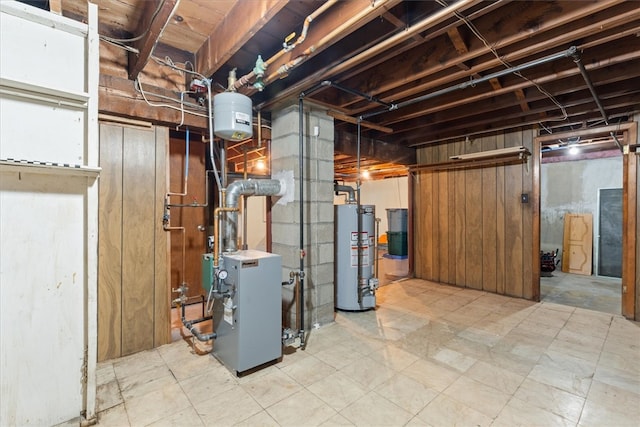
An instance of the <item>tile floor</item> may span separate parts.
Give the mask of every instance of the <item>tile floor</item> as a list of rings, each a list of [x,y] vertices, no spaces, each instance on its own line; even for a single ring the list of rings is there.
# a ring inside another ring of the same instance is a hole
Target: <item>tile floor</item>
[[[413,279],[385,285],[378,293],[378,309],[361,313],[337,313],[335,322],[309,332],[306,351],[297,350],[285,355],[280,363],[239,379],[209,355],[196,355],[185,340],[123,358],[101,363],[98,369],[98,397],[99,425],[108,426],[288,426],[347,426],[450,426],[457,425],[490,426],[639,426],[640,415],[640,325],[615,315],[550,303],[537,303]]]
[[[541,276],[540,283],[541,301],[555,303],[594,310],[612,314],[621,314],[621,279],[602,276],[588,276],[564,273],[557,270],[550,276]]]

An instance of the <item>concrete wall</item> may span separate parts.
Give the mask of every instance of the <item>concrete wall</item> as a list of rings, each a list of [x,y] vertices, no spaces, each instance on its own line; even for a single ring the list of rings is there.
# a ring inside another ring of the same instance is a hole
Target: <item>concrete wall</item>
[[[546,252],[558,249],[562,250],[564,222],[564,213],[592,213],[594,222],[593,229],[595,237],[597,235],[598,201],[599,189],[608,188],[622,188],[622,156],[601,159],[581,160],[558,163],[546,163],[541,165],[541,250]],[[594,250],[597,242],[594,237]]]
[[[333,160],[333,119],[325,114],[326,109],[316,108],[305,102],[304,119],[304,198],[305,298],[305,329],[310,329],[311,325],[317,323],[322,324],[332,322],[334,318],[334,265]],[[290,271],[299,271],[300,257],[299,245],[300,233],[299,209],[300,205],[299,192],[300,181],[299,166],[299,110],[297,104],[273,113],[272,129],[272,172],[293,170],[296,188],[294,201],[284,206],[275,205],[272,210],[272,246],[273,252],[281,255],[283,263],[283,280],[288,280]],[[284,286],[283,291],[283,318],[285,326],[295,327],[298,315],[293,286]],[[319,136],[313,136],[313,130],[316,125],[319,129]]]
[[[381,235],[388,231],[387,214],[386,209],[404,208],[408,207],[408,177],[400,177],[371,181],[363,181],[361,184],[361,203],[375,205],[376,209],[376,217],[381,219],[379,231]],[[341,204],[345,202],[345,195],[341,195],[334,198],[334,204]],[[350,185],[355,188],[355,184]]]

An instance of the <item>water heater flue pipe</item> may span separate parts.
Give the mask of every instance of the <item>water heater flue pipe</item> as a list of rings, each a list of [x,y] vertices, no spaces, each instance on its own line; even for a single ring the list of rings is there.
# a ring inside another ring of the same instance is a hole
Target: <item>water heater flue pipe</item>
[[[355,190],[353,187],[346,185],[341,185],[335,184],[334,187],[334,192],[339,193],[343,192],[348,193],[348,197],[347,202],[349,204],[354,204],[356,203]]]
[[[250,179],[235,181],[228,186],[226,190],[225,206],[228,208],[237,208],[240,196],[282,196],[285,192],[285,185],[280,180],[268,179],[259,179],[255,180]],[[225,252],[235,252],[237,249],[236,240],[237,242],[238,217],[237,210],[227,212],[224,235],[225,239]]]

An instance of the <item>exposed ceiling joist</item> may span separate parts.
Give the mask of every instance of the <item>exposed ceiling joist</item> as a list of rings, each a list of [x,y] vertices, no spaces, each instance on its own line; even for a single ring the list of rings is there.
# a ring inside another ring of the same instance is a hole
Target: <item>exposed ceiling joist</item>
[[[281,10],[288,4],[290,0],[238,0],[232,9],[225,17],[217,28],[209,35],[196,54],[196,70],[201,74],[208,76],[212,75],[234,55],[239,49]]]
[[[177,6],[179,0],[158,0],[144,2],[146,7],[136,33],[140,34],[140,38],[134,41],[133,46],[138,52],[129,51],[128,75],[130,80],[135,80],[147,63],[164,29],[167,25]]]

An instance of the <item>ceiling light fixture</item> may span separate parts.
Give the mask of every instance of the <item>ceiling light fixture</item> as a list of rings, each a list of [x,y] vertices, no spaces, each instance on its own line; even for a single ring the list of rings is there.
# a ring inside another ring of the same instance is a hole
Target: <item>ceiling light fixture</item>
[[[264,159],[260,158],[256,160],[255,167],[259,170],[264,170],[265,168],[265,163]]]
[[[580,151],[578,147],[574,145],[569,148],[569,154],[572,155],[577,155],[579,152]]]
[[[361,174],[361,177],[364,179],[368,179],[370,178],[370,174],[368,170],[363,170]]]

